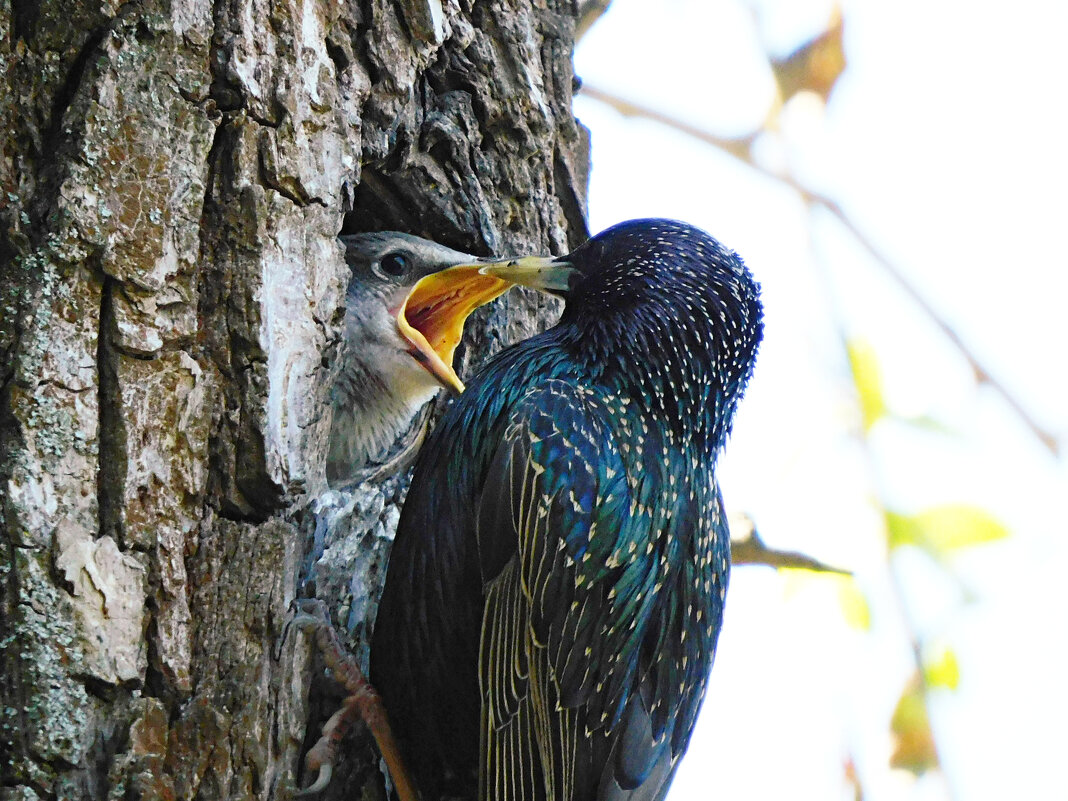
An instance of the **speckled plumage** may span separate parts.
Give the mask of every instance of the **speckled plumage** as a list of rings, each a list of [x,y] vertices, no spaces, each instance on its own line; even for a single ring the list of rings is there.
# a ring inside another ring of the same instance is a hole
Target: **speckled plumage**
[[[694,227],[665,220],[639,220],[611,228],[563,258],[577,269],[562,318],[553,329],[504,351],[483,370],[447,412],[422,451],[399,526],[374,635],[371,679],[382,695],[415,777],[428,801],[448,794],[485,800],[624,801],[662,798],[691,734],[715,651],[729,572],[729,536],[715,475],[715,460],[749,377],[762,331],[758,286],[737,256]]]

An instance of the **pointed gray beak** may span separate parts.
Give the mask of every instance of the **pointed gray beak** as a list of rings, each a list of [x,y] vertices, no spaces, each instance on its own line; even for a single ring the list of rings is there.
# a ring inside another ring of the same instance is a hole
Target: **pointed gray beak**
[[[497,262],[480,268],[480,274],[496,277],[513,283],[556,294],[568,292],[577,270],[568,262],[551,257],[530,257]]]

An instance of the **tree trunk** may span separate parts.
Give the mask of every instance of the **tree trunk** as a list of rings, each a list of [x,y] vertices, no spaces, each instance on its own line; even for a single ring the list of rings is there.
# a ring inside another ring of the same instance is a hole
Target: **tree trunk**
[[[2,483],[0,799],[281,798],[305,783],[300,760],[337,698],[303,635],[282,636],[290,601],[300,594],[322,597],[362,657],[406,483],[404,476],[328,493],[324,477],[331,371],[346,276],[336,233],[399,228],[473,253],[564,252],[583,239],[587,142],[571,113],[573,4],[567,0],[362,0],[348,4],[325,0],[146,0],[126,3],[0,0],[0,479]],[[465,368],[544,324],[553,307],[515,290],[471,320],[460,356]],[[384,788],[367,736],[353,737],[325,798],[383,798]]]

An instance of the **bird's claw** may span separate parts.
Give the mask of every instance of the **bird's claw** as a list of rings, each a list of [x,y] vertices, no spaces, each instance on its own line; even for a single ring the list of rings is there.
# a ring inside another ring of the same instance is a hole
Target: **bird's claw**
[[[291,624],[303,631],[316,628],[324,623],[323,619],[314,615],[305,613],[296,613],[291,620]]]
[[[344,648],[334,627],[331,623],[326,605],[318,599],[300,599],[294,601],[291,623],[313,635],[324,662],[348,694],[339,708],[323,726],[321,737],[304,759],[308,773],[318,770],[318,775],[314,783],[298,793],[298,797],[305,797],[322,791],[329,784],[340,742],[356,721],[362,718],[370,730],[388,767],[401,801],[419,801],[419,794],[406,769],[391,730],[381,698],[364,676],[355,658]]]
[[[332,623],[325,603],[317,599],[295,599],[292,606],[293,616],[290,620],[291,624],[313,636],[326,666],[348,693],[341,706],[323,726],[321,737],[304,759],[308,773],[318,770],[318,775],[314,783],[296,795],[303,797],[321,792],[330,783],[340,741],[361,716],[374,731],[384,717],[378,695],[364,677],[355,658],[344,648]]]
[[[326,789],[331,780],[333,767],[332,763],[325,763],[320,766],[318,775],[315,782],[311,785],[292,794],[294,798],[302,798],[311,796],[319,793]]]
[[[316,598],[294,599],[291,605],[294,615],[291,622],[303,628],[309,628],[324,625],[330,626],[326,603]]]

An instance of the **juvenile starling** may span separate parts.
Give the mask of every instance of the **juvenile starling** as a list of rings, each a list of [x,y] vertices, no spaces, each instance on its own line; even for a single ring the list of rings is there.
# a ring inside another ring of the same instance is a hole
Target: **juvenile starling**
[[[459,394],[464,387],[452,367],[452,358],[462,332],[464,322],[472,310],[500,295],[510,283],[478,272],[488,261],[397,231],[340,236],[352,275],[347,291],[337,378],[332,390],[333,417],[326,473],[332,485],[343,484],[358,475],[359,468],[398,461],[389,459],[389,449],[410,425],[415,414],[443,386]]]
[[[427,801],[447,796],[486,801],[644,801],[663,798],[690,737],[703,696],[720,628],[729,570],[729,535],[715,473],[715,458],[726,442],[734,413],[752,371],[763,324],[758,286],[739,257],[693,226],[666,220],[638,220],[612,227],[562,258],[521,260],[485,268],[482,272],[562,296],[567,304],[558,325],[497,355],[450,407],[421,451],[395,539],[371,648],[371,682],[379,690],[411,774]]]

